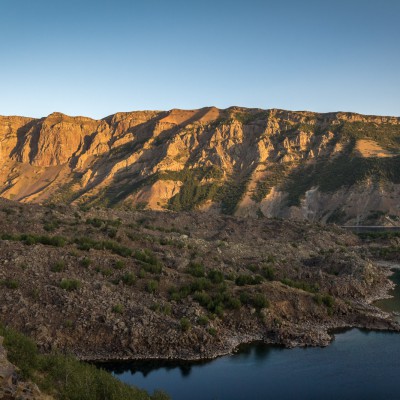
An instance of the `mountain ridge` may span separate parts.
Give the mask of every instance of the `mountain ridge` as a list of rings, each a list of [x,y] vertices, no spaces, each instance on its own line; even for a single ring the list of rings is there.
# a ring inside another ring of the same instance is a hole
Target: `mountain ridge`
[[[308,111],[265,110],[254,108],[232,107],[225,109],[205,107],[197,110],[141,111],[116,113],[99,120],[81,116],[73,117],[57,112],[41,119],[13,116],[0,117],[0,153],[3,163],[0,173],[0,195],[6,198],[26,202],[39,202],[71,203],[86,206],[98,205],[154,209],[193,210],[258,217],[263,216],[319,220],[323,222],[356,223],[370,220],[374,214],[376,222],[384,216],[400,217],[395,193],[400,192],[400,176],[395,172],[399,161],[400,131],[400,117],[373,116],[344,112],[317,113]]]

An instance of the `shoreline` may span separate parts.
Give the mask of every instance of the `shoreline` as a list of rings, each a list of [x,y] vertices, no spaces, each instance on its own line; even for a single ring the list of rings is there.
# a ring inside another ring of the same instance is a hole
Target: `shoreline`
[[[276,346],[289,349],[299,347],[299,348],[312,347],[328,347],[335,339],[336,334],[353,329],[358,329],[379,332],[400,332],[400,324],[395,321],[390,313],[384,311],[372,304],[376,301],[392,297],[387,293],[396,286],[389,278],[393,273],[392,268],[384,267],[378,263],[376,263],[387,278],[386,284],[379,288],[377,293],[367,296],[360,305],[369,308],[375,315],[365,315],[366,318],[371,317],[370,322],[367,318],[364,324],[357,323],[349,324],[342,321],[333,320],[332,323],[324,323],[314,329],[314,335],[318,337],[318,340],[312,343],[295,339],[288,341],[276,341],[269,339],[267,335],[250,334],[245,337],[241,337],[229,338],[230,344],[229,348],[222,349],[214,352],[208,356],[195,355],[183,357],[181,356],[172,357],[141,355],[133,357],[113,357],[107,358],[101,357],[97,358],[91,357],[76,357],[83,361],[98,364],[140,362],[183,362],[196,363],[209,362],[217,358],[234,354],[240,351],[240,346],[261,343],[272,346]],[[400,265],[396,264],[398,269],[400,269]],[[387,326],[383,326],[386,322]]]

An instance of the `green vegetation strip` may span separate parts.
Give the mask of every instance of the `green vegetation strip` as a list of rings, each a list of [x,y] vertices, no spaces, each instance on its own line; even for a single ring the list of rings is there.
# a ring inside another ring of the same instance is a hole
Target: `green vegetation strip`
[[[145,391],[125,384],[119,381],[110,374],[89,364],[81,362],[70,356],[55,354],[44,355],[39,353],[36,345],[32,340],[10,328],[0,325],[0,335],[4,337],[4,345],[8,352],[9,360],[19,368],[24,379],[29,379],[36,383],[42,391],[51,395],[60,400],[163,400],[170,398],[163,392],[157,391],[151,396]]]

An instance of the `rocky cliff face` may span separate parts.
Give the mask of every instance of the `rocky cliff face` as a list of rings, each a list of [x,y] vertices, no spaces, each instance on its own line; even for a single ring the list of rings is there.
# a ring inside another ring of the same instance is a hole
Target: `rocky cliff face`
[[[196,209],[210,212],[251,216],[285,217],[343,223],[390,223],[400,216],[398,200],[400,192],[400,118],[369,116],[347,113],[331,113],[323,114],[277,110],[246,109],[233,107],[223,111],[212,107],[198,110],[145,111],[141,112],[119,113],[100,120],[54,113],[40,120],[20,117],[0,117],[0,196],[25,202],[49,202],[159,209],[186,210]]]

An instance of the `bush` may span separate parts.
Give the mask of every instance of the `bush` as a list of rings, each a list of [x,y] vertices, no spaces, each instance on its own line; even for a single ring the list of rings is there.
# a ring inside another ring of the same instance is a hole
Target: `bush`
[[[225,300],[225,304],[227,308],[234,309],[240,309],[242,305],[240,299],[228,296]]]
[[[193,293],[197,291],[201,291],[210,289],[211,285],[210,281],[208,279],[204,278],[198,278],[190,284],[190,292]]]
[[[19,282],[17,280],[13,279],[6,279],[1,282],[6,288],[11,289],[17,289],[19,286]]]
[[[75,279],[71,279],[63,278],[60,283],[59,285],[60,287],[61,288],[68,291],[73,291],[79,289],[79,288],[81,285],[80,281],[79,281]]]
[[[211,299],[210,295],[205,292],[196,292],[192,298],[202,306],[206,308],[207,308],[210,303],[211,303]]]
[[[56,247],[63,247],[67,243],[67,239],[59,236],[54,236],[52,237],[44,235],[26,234],[16,235],[6,234],[2,234],[1,239],[4,240],[21,241],[27,245],[34,245],[39,243],[41,244],[48,245]]]
[[[133,255],[134,258],[142,263],[144,269],[148,272],[155,274],[160,274],[162,270],[162,265],[161,263],[156,256],[151,250],[147,249],[143,250],[136,250]]]
[[[211,270],[207,275],[208,279],[215,284],[222,283],[224,280],[224,276],[222,272],[217,270]]]
[[[329,308],[333,307],[334,303],[334,298],[332,296],[328,295],[324,295],[322,299],[323,304],[327,307]]]
[[[91,259],[87,257],[86,257],[81,261],[81,265],[86,268],[88,268],[91,263]]]
[[[188,266],[187,271],[188,273],[195,277],[204,277],[205,275],[205,269],[203,265],[199,263],[194,262],[190,262]]]
[[[61,260],[62,261],[59,261],[51,267],[51,271],[54,272],[61,272],[65,270],[65,262]]]
[[[269,266],[266,266],[262,268],[261,273],[264,278],[269,281],[273,281],[275,277],[275,272],[273,268]]]
[[[242,304],[249,304],[251,300],[251,297],[249,293],[247,292],[241,292],[240,295],[240,300]]]
[[[217,332],[217,330],[215,328],[211,327],[207,330],[208,332],[211,336],[216,336]]]
[[[153,294],[157,291],[159,286],[158,282],[154,280],[151,280],[147,282],[146,287],[146,291]]]
[[[201,315],[203,316],[199,316],[197,320],[198,324],[202,326],[206,326],[208,324],[209,320],[209,318],[205,315]]]
[[[136,276],[132,273],[127,273],[121,277],[121,280],[125,285],[132,286],[136,283]]]
[[[181,330],[185,332],[189,330],[191,328],[191,324],[188,318],[184,317],[180,320],[180,326]]]
[[[165,304],[155,303],[151,305],[150,309],[156,312],[159,312],[165,315],[171,315],[172,310],[170,304]]]
[[[257,293],[252,300],[252,305],[253,303],[254,307],[260,309],[269,307],[269,302],[265,296],[266,295],[260,294],[262,293]]]
[[[255,285],[259,284],[263,281],[263,277],[259,275],[254,276],[250,275],[239,275],[236,279],[235,281],[236,285],[240,286],[249,285]]]
[[[120,244],[114,241],[109,240],[105,241],[97,241],[87,237],[82,237],[74,240],[77,245],[78,249],[87,251],[91,249],[102,250],[109,250],[113,253],[119,255],[123,257],[128,257],[132,255],[132,251],[131,249]]]
[[[294,281],[290,279],[286,278],[282,279],[280,282],[288,286],[306,291],[311,293],[315,293],[319,291],[319,287],[318,284],[310,284],[306,282],[302,281]]]
[[[112,312],[113,312],[117,314],[122,314],[124,310],[123,306],[121,304],[117,304],[112,307]]]
[[[123,268],[125,265],[124,261],[120,260],[117,260],[114,265],[114,268],[119,270]]]

